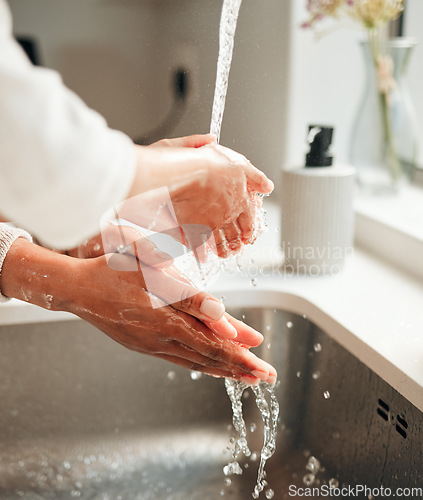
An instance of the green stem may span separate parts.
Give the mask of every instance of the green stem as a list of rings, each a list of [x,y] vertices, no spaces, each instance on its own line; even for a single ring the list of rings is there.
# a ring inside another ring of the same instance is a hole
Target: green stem
[[[392,123],[392,117],[390,112],[389,97],[387,93],[379,91],[379,97],[382,115],[382,123],[384,134],[384,139],[386,147],[386,156],[387,166],[389,170],[393,184],[395,185],[401,177],[402,169],[398,154],[395,145]],[[381,54],[381,49],[382,43],[380,30],[376,29],[369,30],[369,42],[371,50],[376,78],[377,81],[378,65],[378,59]]]

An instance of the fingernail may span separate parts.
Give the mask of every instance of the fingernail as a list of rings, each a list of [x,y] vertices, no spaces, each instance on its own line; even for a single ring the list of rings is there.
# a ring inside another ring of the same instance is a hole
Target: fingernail
[[[238,333],[235,327],[227,320],[225,316],[222,316],[219,322],[224,325],[225,328],[227,332],[230,332],[232,336],[232,338],[236,338],[238,334]]]
[[[266,178],[266,187],[269,191],[273,191],[274,189],[274,184],[270,179]]]
[[[270,373],[257,370],[254,370],[251,372],[253,376],[259,379],[264,381],[268,381],[269,377],[269,374]]]
[[[225,311],[225,306],[221,302],[214,300],[206,298],[202,302],[200,309],[200,311],[213,321],[217,321],[221,318]],[[232,325],[229,326],[233,328]]]
[[[269,375],[267,379],[267,382],[270,384],[275,384],[277,379],[277,377],[273,375]]]

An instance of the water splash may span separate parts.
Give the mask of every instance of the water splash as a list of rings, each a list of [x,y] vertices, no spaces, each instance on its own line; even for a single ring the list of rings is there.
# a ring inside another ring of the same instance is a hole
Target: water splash
[[[234,39],[239,11],[241,6],[242,0],[224,0],[221,16],[219,43],[219,54],[217,66],[217,73],[210,131],[217,137],[217,141],[219,142],[227,92],[234,44]]]
[[[305,486],[309,487],[313,485],[316,479],[317,474],[318,474],[321,469],[321,465],[319,460],[315,457],[313,456],[309,456],[308,461],[305,468],[308,472],[303,476],[303,482]]]
[[[253,386],[252,389],[256,397],[256,404],[261,413],[262,418],[264,425],[264,443],[262,448],[259,468],[258,472],[257,483],[254,489],[253,498],[258,498],[260,494],[264,489],[267,484],[265,480],[265,465],[267,460],[274,454],[276,446],[276,439],[277,425],[279,413],[279,405],[274,392],[275,384],[269,384],[261,382],[258,386]],[[266,398],[266,393],[269,393],[270,406]]]
[[[244,391],[248,386],[242,382],[229,379],[225,379],[225,385],[227,393],[231,402],[233,413],[233,425],[237,433],[237,437],[233,452],[233,457],[236,462],[241,451],[247,458],[252,454],[248,447],[247,440],[247,430],[244,418],[243,419],[242,403],[241,399]]]
[[[234,39],[239,11],[243,0],[224,0],[221,17],[219,40],[219,52],[215,90],[210,131],[216,138],[219,143],[229,80],[229,76],[234,45]],[[258,498],[266,485],[264,468],[267,460],[275,452],[277,423],[279,412],[279,406],[274,391],[275,386],[261,381],[259,385],[252,388],[256,397],[256,404],[261,413],[264,424],[264,442],[261,454],[257,483],[252,494],[253,498]],[[233,450],[233,461],[223,468],[226,476],[230,474],[242,474],[242,469],[239,464],[238,458],[241,452],[248,457],[252,455],[247,442],[247,430],[242,411],[242,397],[247,385],[242,382],[226,379],[225,384],[228,395],[231,401],[233,413],[233,425],[238,435]],[[254,193],[250,193],[251,199],[255,207],[254,239],[266,230],[265,211],[260,208],[260,198],[264,196]],[[257,281],[254,277],[251,281],[252,286],[257,286]],[[270,394],[270,406],[266,399],[266,394]],[[222,240],[226,243],[224,236]]]
[[[257,499],[267,484],[265,480],[265,465],[267,460],[274,454],[276,446],[276,441],[277,425],[279,413],[279,405],[274,392],[275,384],[268,384],[264,382],[260,382],[258,386],[251,387],[256,397],[256,405],[260,412],[264,425],[264,442],[261,452],[256,485],[252,494],[253,498]],[[232,470],[237,474],[241,474],[242,470],[237,459],[242,451],[245,456],[253,458],[255,453],[252,454],[248,446],[247,439],[247,431],[242,409],[242,397],[245,390],[248,386],[242,382],[229,379],[225,379],[225,384],[228,395],[231,401],[233,413],[233,424],[238,436],[235,442],[233,453],[233,462],[224,467],[224,471],[225,475]],[[269,401],[265,398],[268,396]]]

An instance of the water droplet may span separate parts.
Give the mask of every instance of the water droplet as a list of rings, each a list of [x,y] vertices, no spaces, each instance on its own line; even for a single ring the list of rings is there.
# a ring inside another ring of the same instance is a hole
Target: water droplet
[[[321,465],[319,460],[315,457],[314,456],[310,456],[306,465],[306,470],[310,471],[312,473],[317,473],[319,470]]]
[[[270,331],[271,327],[270,325],[266,325],[265,329],[268,331]]]
[[[312,374],[312,378],[315,380],[316,380],[320,377],[320,373],[318,370],[316,371]]]
[[[310,473],[303,475],[303,482],[305,486],[309,486],[313,485],[315,478],[316,477],[312,474]]]
[[[73,497],[80,497],[81,495],[81,491],[77,490],[72,490],[70,494],[72,498]]]
[[[220,492],[220,496],[224,496],[225,494],[224,490],[221,490]]]
[[[286,323],[287,328],[292,328],[293,326],[293,322],[289,321]]]
[[[315,345],[314,343],[314,351],[317,352],[321,352],[322,348],[322,347],[320,343],[316,343]]]
[[[69,470],[71,467],[70,463],[66,461],[64,461],[62,465],[63,465],[63,467],[67,470]]]
[[[99,243],[96,243],[93,248],[94,251],[99,251],[101,247]]]
[[[16,493],[18,496],[23,497],[25,495],[24,491],[20,490],[17,490]]]
[[[251,280],[251,284],[253,287],[257,286],[257,280],[256,278],[252,278]]]
[[[258,454],[255,452],[254,451],[251,455],[250,459],[252,460],[250,461],[257,461],[258,457]]]
[[[271,347],[271,343],[269,343],[266,345],[267,349],[270,349]]]
[[[232,482],[230,478],[225,478],[224,483],[226,486],[230,486]]]
[[[329,487],[332,488],[338,488],[339,486],[339,481],[335,478],[331,478],[329,481]]]
[[[323,394],[323,395],[326,400],[330,398],[330,394],[329,391],[325,391]]]
[[[265,493],[265,497],[268,499],[272,499],[274,496],[274,491],[272,489],[268,489]]]
[[[373,495],[369,494],[368,496],[368,500],[374,500],[374,499]]]
[[[254,423],[253,422],[250,426],[250,430],[251,432],[255,432],[256,428],[257,430],[257,425]]]
[[[197,371],[191,371],[190,374],[191,379],[193,380],[197,380],[201,378],[202,377],[202,373]]]
[[[237,461],[235,461],[233,462],[228,464],[223,467],[223,471],[225,476],[228,476],[234,474],[241,475],[242,473],[242,469]]]
[[[338,432],[334,432],[332,435],[333,438],[335,439],[339,439],[340,437],[340,433]]]
[[[296,374],[297,378],[300,378],[301,376],[301,371],[297,371]]]
[[[167,378],[170,380],[174,380],[176,375],[177,374],[173,371],[169,371],[167,374]]]

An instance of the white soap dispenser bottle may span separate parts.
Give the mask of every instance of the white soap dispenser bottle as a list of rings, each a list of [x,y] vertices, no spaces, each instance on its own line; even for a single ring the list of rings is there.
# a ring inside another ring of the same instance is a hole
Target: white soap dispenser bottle
[[[307,153],[305,166],[282,170],[282,221],[281,226],[282,246],[285,256],[285,272],[314,275],[338,273],[344,265],[346,258],[353,250],[354,217],[353,204],[355,168],[345,165],[333,165],[333,156],[328,152],[332,142],[333,128],[324,126],[312,125],[309,129],[307,140],[311,150]]]

